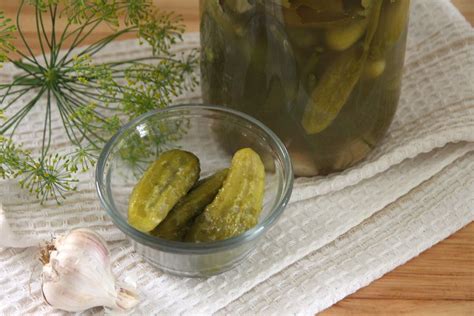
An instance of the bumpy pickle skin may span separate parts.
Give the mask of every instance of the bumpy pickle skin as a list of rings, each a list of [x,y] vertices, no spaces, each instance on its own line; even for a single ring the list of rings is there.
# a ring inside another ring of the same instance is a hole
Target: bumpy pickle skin
[[[394,1],[384,1],[380,16],[380,20],[372,42],[370,46],[369,60],[380,60],[385,58],[386,52],[396,44],[400,38],[406,27],[407,23],[410,0],[396,0]]]
[[[211,176],[198,182],[195,187],[183,198],[179,202],[169,213],[165,219],[151,232],[152,235],[169,240],[181,241],[189,229],[192,222],[214,199],[222,185],[228,173],[228,169],[224,169],[217,172]]]
[[[158,158],[146,171],[133,190],[129,200],[128,221],[130,225],[143,232],[150,232],[167,216],[169,212],[176,204],[193,186],[199,178],[200,170],[199,159],[191,153],[182,150],[174,149],[162,153]]]
[[[227,239],[239,235],[257,224],[263,206],[263,202],[265,179],[265,172],[263,162],[257,153],[249,148],[244,148],[236,152],[232,160],[231,167],[222,187],[212,203],[208,205],[202,214],[197,217],[190,230],[185,237],[185,241],[196,242],[206,242]]]
[[[320,132],[329,126],[336,117],[344,104],[345,104],[360,76],[363,62],[360,51],[356,48],[344,52],[330,65],[312,92],[308,103],[303,114],[302,125],[307,134],[315,134]]]
[[[363,68],[369,52],[369,46],[377,29],[382,1],[376,1],[370,6],[367,29],[362,50],[355,46],[350,49],[343,51],[333,62],[323,74],[317,85],[312,92],[304,111],[301,123],[307,134],[316,134],[327,128],[335,119],[351,94],[353,89],[361,76]]]

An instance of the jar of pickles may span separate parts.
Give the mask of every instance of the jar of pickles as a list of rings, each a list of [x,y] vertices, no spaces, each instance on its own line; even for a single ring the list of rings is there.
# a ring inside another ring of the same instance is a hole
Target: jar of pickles
[[[207,103],[224,105],[250,114],[270,127],[282,140],[290,152],[296,176],[322,175],[347,168],[364,158],[377,144],[386,132],[393,118],[399,98],[408,22],[409,0],[201,0],[201,69],[203,98]]]

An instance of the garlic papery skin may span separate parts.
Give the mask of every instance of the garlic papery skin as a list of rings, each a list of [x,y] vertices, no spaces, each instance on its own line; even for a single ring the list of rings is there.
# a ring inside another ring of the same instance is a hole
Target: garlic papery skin
[[[42,290],[43,296],[47,303],[56,308],[72,312],[82,311],[97,306],[102,306],[123,311],[133,307],[138,303],[137,295],[134,291],[117,286],[111,268],[110,254],[105,241],[100,235],[88,229],[76,229],[54,240],[53,246],[48,249],[49,258],[44,258],[45,263],[42,273]]]

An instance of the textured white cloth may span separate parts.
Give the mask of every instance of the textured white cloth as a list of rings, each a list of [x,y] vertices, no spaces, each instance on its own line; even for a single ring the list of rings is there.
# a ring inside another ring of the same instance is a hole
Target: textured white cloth
[[[11,230],[23,237],[47,240],[50,236],[75,227],[90,227],[100,233],[109,241],[114,262],[114,273],[122,280],[128,275],[135,275],[141,301],[135,313],[147,315],[154,313],[233,314],[312,314],[324,309],[445,238],[474,219],[474,31],[449,1],[440,0],[413,0],[402,95],[396,117],[382,144],[362,163],[342,173],[325,177],[297,180],[291,202],[278,223],[271,229],[248,259],[236,269],[208,279],[189,279],[166,275],[152,267],[133,251],[99,205],[90,173],[81,178],[78,192],[69,194],[66,204],[59,206],[49,203],[41,207],[12,181],[1,182],[0,196]],[[0,314],[51,313],[52,309],[43,303],[37,278],[32,278],[30,295],[28,289],[31,268],[36,264],[37,247],[24,249],[0,248]],[[125,55],[145,54],[145,48],[137,46],[135,42],[122,42],[109,47],[100,58],[115,59]],[[40,145],[36,134],[41,131],[41,116],[31,117],[28,128],[21,131],[24,144],[33,149]],[[198,34],[188,34],[176,50],[184,50],[198,46]],[[182,97],[179,101],[199,100],[199,94]],[[10,76],[8,65],[0,76]],[[60,122],[56,119],[55,125],[59,130]]]

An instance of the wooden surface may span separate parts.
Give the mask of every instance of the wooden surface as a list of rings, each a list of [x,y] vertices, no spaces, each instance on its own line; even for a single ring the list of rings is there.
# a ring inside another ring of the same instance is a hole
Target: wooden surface
[[[346,315],[474,315],[474,224],[472,223],[452,236],[400,267],[328,309],[321,314],[325,316]],[[186,26],[188,31],[197,31],[199,27],[198,0],[154,0],[162,9],[171,9],[183,15]],[[35,39],[34,17],[30,15],[22,19],[26,37],[31,44],[35,53],[39,52],[39,46]],[[474,21],[474,0],[452,0],[472,25]],[[6,15],[13,18],[18,7],[18,0],[0,0],[0,11],[5,11]],[[110,31],[106,29],[100,29],[93,37],[98,37]],[[16,41],[17,47],[22,47],[21,41]]]

